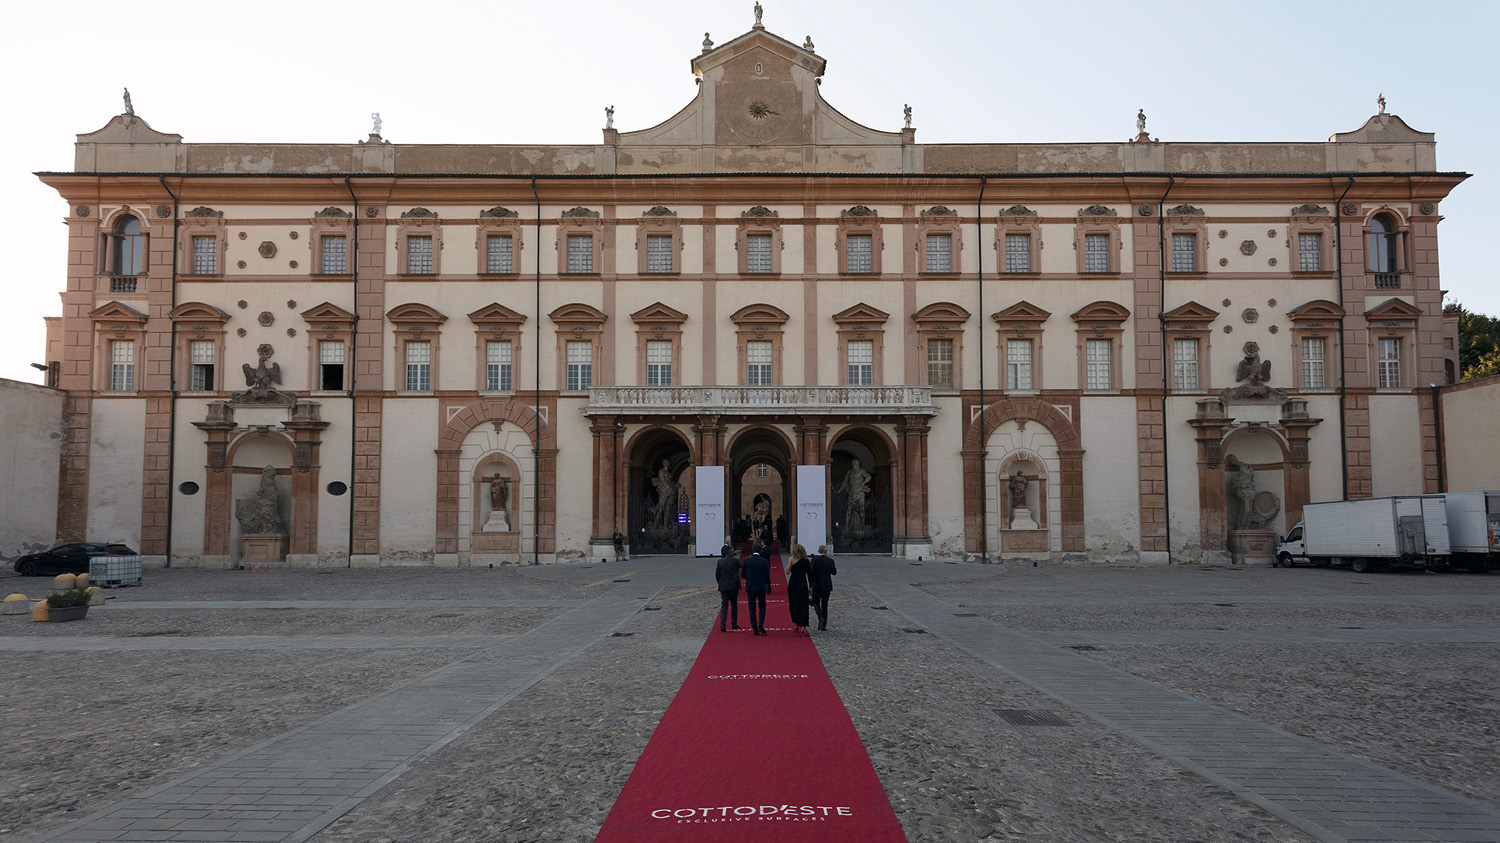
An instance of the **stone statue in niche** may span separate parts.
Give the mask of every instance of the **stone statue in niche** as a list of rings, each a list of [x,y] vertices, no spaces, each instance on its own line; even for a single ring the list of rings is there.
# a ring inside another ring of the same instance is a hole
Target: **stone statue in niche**
[[[657,492],[657,502],[653,526],[659,529],[665,529],[674,525],[678,500],[678,485],[671,476],[670,461],[664,459],[652,482]]]
[[[508,480],[497,473],[489,482],[489,492],[491,512],[483,528],[485,532],[511,532],[511,526],[508,511],[508,499],[509,495]]]
[[[280,515],[279,502],[279,495],[276,483],[276,468],[267,464],[262,470],[258,487],[254,494],[236,502],[236,516],[243,534],[280,534],[285,532],[285,526]]]
[[[1039,529],[1039,525],[1033,517],[1027,503],[1026,494],[1029,482],[1019,469],[1009,480],[1009,487],[1011,507],[1011,517],[1010,528],[1018,530],[1030,530]]]
[[[873,531],[868,522],[866,509],[872,476],[863,466],[860,459],[854,458],[842,481],[836,491],[843,492],[846,496],[844,527],[843,534],[855,537],[865,537]]]
[[[1280,512],[1280,500],[1273,492],[1257,490],[1255,472],[1250,464],[1232,457],[1231,465],[1238,465],[1237,473],[1230,480],[1232,490],[1239,503],[1239,513],[1235,529],[1242,531],[1265,531],[1269,522]]]

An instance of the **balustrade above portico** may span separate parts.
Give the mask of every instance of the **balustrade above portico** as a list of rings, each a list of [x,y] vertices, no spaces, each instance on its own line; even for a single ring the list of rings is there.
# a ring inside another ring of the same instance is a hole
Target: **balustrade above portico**
[[[763,416],[769,414],[850,416],[937,415],[938,409],[932,404],[931,387],[914,385],[872,386],[781,386],[763,387],[701,385],[664,387],[625,386],[592,388],[584,415],[672,415]]]

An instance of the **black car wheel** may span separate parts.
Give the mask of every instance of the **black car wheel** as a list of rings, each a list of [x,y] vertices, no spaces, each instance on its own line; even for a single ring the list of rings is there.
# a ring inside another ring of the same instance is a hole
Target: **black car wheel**
[[[26,559],[16,564],[16,571],[23,576],[36,576],[40,573],[39,568],[35,560]]]

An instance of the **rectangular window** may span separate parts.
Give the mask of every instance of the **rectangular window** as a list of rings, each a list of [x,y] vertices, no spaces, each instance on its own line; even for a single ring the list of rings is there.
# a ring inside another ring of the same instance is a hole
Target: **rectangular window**
[[[486,272],[494,274],[511,273],[515,271],[513,263],[513,244],[511,235],[489,235],[486,240]]]
[[[1378,342],[1378,388],[1392,389],[1401,387],[1400,359],[1400,340],[1396,338],[1380,338]]]
[[[1023,273],[1031,271],[1031,252],[1030,235],[1024,234],[1007,234],[1005,238],[1005,272],[1012,273]]]
[[[1028,390],[1033,388],[1032,369],[1032,343],[1028,340],[1006,340],[1006,369],[1007,389],[1016,390]]]
[[[772,382],[773,343],[766,341],[749,341],[747,345],[747,376],[746,383],[750,386],[771,386]]]
[[[574,274],[585,274],[594,272],[593,257],[593,235],[578,235],[570,234],[567,238],[567,272]]]
[[[670,273],[674,271],[673,262],[673,250],[672,237],[668,235],[647,235],[647,273]]]
[[[569,341],[566,345],[567,364],[566,375],[566,389],[573,391],[586,390],[592,387],[592,343],[584,341]]]
[[[872,235],[847,235],[846,240],[846,272],[853,274],[864,274],[873,272],[872,253]]]
[[[1112,388],[1111,341],[1099,339],[1088,339],[1086,343],[1086,388],[1092,390],[1107,390]]]
[[[1110,257],[1109,253],[1110,239],[1109,234],[1085,234],[1085,273],[1106,273],[1110,271]]]
[[[110,341],[111,362],[110,377],[110,391],[131,391],[135,389],[135,343],[131,341]]]
[[[189,390],[194,391],[210,391],[214,389],[214,370],[216,359],[216,344],[212,341],[192,341],[189,348],[190,356],[190,379]]]
[[[433,270],[433,238],[429,235],[421,235],[417,236],[410,236],[407,241],[407,260],[406,273],[411,274],[431,274]]]
[[[1321,271],[1321,248],[1322,238],[1320,234],[1301,233],[1298,237],[1298,265],[1299,271],[1308,272],[1314,272]]]
[[[405,389],[409,391],[431,391],[431,343],[427,341],[412,341],[405,344],[406,371],[405,380]]]
[[[192,241],[192,261],[193,273],[197,275],[211,275],[217,273],[217,238],[213,236],[193,236]]]
[[[1172,238],[1172,272],[1196,272],[1196,236],[1192,234],[1173,233]]]
[[[1199,389],[1198,341],[1194,339],[1175,339],[1173,343],[1173,382],[1175,390],[1195,390]]]
[[[487,341],[486,346],[486,389],[492,391],[512,391],[512,345],[510,341]]]
[[[930,339],[927,344],[928,376],[928,386],[940,388],[952,388],[954,384],[953,357],[953,339]]]
[[[343,274],[348,272],[347,253],[347,237],[340,235],[326,235],[321,238],[321,274]]]
[[[772,234],[751,234],[746,237],[746,267],[748,273],[773,273],[772,251],[773,241]]]
[[[340,390],[344,388],[345,344],[341,341],[319,341],[319,389],[324,390]]]
[[[947,273],[953,271],[952,254],[952,237],[948,234],[929,234],[926,238],[927,251],[926,258],[926,271],[930,273]]]
[[[646,350],[647,356],[647,386],[668,386],[672,384],[672,344],[667,341],[648,341]]]
[[[847,351],[848,385],[855,386],[869,386],[873,384],[873,341],[855,341],[848,343]]]
[[[1326,387],[1325,363],[1325,347],[1323,338],[1311,337],[1303,339],[1301,343],[1302,355],[1302,389],[1322,389]]]

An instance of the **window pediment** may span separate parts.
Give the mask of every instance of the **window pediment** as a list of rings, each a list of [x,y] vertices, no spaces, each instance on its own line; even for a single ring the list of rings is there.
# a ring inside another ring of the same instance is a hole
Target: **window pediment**
[[[951,302],[937,302],[926,306],[910,316],[912,320],[923,326],[939,323],[950,324],[962,324],[968,321],[971,314],[961,306]]]
[[[1023,300],[992,315],[992,319],[998,324],[1003,326],[1014,325],[1025,325],[1033,327],[1039,327],[1041,323],[1050,318],[1051,313],[1029,302]]]
[[[498,303],[492,303],[466,315],[473,324],[486,328],[515,330],[526,321],[526,316]]]
[[[417,303],[406,303],[391,309],[386,315],[387,319],[393,323],[412,326],[419,325],[436,327],[446,321],[447,317],[428,305]]]
[[[1220,313],[1196,301],[1190,301],[1163,314],[1163,321],[1176,324],[1189,323],[1212,323]]]
[[[738,325],[784,325],[789,319],[789,315],[783,310],[776,306],[764,303],[758,303],[742,307],[730,316],[731,321]]]
[[[1366,311],[1364,315],[1367,321],[1377,322],[1399,322],[1404,323],[1414,321],[1423,314],[1421,309],[1399,298],[1391,298]]]
[[[889,319],[889,314],[862,302],[833,315],[832,319],[837,323],[846,327],[855,323],[864,324],[883,324]]]
[[[200,302],[188,302],[179,305],[171,310],[168,315],[175,322],[215,323],[220,325],[232,318],[230,314],[216,307]]]
[[[355,320],[354,314],[329,302],[324,302],[300,313],[304,321],[312,325],[352,327]]]
[[[148,319],[147,315],[129,306],[116,301],[111,301],[90,312],[91,319],[96,322],[117,322],[144,325]]]
[[[608,318],[604,312],[590,305],[582,303],[571,303],[560,306],[548,315],[555,323],[602,325]]]
[[[1111,325],[1117,327],[1130,317],[1130,311],[1122,305],[1108,301],[1096,301],[1076,311],[1071,317],[1078,323],[1086,322]]]
[[[1287,312],[1288,317],[1295,322],[1314,321],[1335,321],[1342,318],[1346,315],[1344,309],[1332,301],[1324,300],[1311,300]]]
[[[688,320],[688,315],[660,302],[656,302],[636,312],[631,314],[631,318],[636,324],[659,323],[680,325]]]

